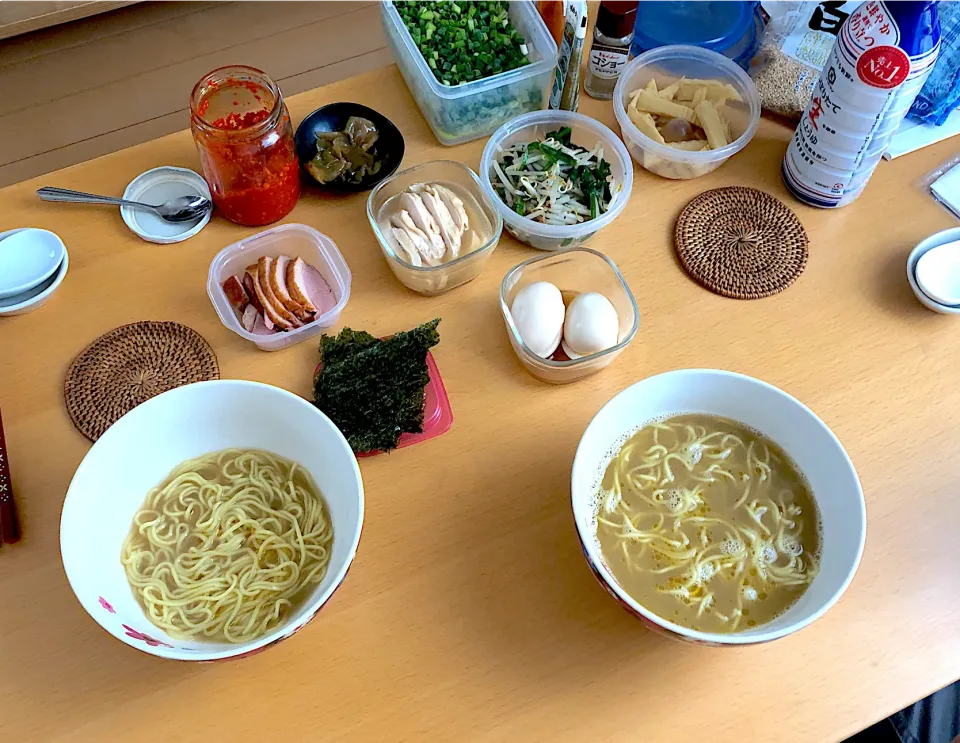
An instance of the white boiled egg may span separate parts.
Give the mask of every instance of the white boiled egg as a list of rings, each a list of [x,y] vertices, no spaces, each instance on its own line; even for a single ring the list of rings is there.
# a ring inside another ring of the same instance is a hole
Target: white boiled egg
[[[598,352],[616,345],[619,340],[619,317],[612,303],[603,294],[588,292],[576,296],[567,307],[563,331],[563,350],[572,359]]]
[[[527,285],[515,296],[510,309],[513,321],[524,343],[531,352],[543,358],[549,358],[559,346],[563,329],[565,308],[560,290],[550,282],[541,281]]]

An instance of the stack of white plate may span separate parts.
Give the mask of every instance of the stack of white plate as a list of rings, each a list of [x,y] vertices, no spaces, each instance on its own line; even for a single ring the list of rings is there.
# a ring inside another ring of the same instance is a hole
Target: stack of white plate
[[[63,242],[57,235],[46,230],[30,228],[21,228],[0,232],[0,316],[24,314],[42,306],[60,285],[68,269],[68,254]]]

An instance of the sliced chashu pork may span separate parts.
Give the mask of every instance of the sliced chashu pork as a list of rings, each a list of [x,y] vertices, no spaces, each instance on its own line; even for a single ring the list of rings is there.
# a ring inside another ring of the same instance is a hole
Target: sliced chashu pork
[[[240,280],[234,276],[230,276],[223,282],[222,287],[224,294],[231,305],[237,312],[242,314],[250,302],[247,292]]]
[[[307,312],[313,314],[317,313],[319,309],[309,297],[309,289],[306,277],[307,265],[300,256],[286,263],[286,287],[292,298]]]
[[[292,296],[288,288],[287,269],[291,259],[286,256],[279,256],[270,263],[269,278],[270,288],[283,307],[301,321],[310,321],[310,312]]]
[[[417,227],[410,215],[404,209],[394,215],[391,219],[392,226],[406,231],[409,241],[414,245],[422,260],[427,266],[439,265],[442,261],[445,251],[442,241],[439,248]]]
[[[258,297],[264,308],[264,314],[278,329],[285,330],[298,327],[302,324],[293,313],[286,309],[271,289],[269,277],[275,259],[268,256],[263,256],[258,259],[257,268],[257,280],[255,285]]]
[[[254,306],[261,317],[263,317],[264,324],[268,330],[274,330],[274,323],[267,317],[256,287],[257,283],[258,266],[256,264],[246,267],[242,283],[247,291],[252,306]]]
[[[249,332],[253,332],[256,325],[256,322],[260,314],[252,303],[249,303],[245,308],[241,317],[241,325]]]

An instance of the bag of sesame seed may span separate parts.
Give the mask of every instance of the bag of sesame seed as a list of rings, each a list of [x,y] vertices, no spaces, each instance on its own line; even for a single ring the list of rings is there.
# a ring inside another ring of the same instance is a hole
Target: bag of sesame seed
[[[794,119],[799,119],[811,97],[822,67],[831,51],[842,24],[860,2],[797,2],[789,0],[769,0],[762,2],[762,8],[769,17],[761,47],[751,63],[749,72],[757,86],[764,109]]]

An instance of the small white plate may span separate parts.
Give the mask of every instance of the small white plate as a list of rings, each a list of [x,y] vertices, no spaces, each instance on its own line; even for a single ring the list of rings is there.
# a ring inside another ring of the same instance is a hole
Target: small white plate
[[[922,255],[937,246],[960,240],[960,227],[942,231],[931,236],[920,242],[911,252],[907,260],[906,270],[908,281],[917,298],[924,306],[933,311],[942,314],[960,314],[960,306],[951,306],[942,304],[929,297],[918,284],[916,273],[916,264]]]
[[[53,276],[62,262],[65,251],[65,246],[59,236],[47,230],[31,228],[21,228],[6,232],[0,240],[0,300],[22,294],[36,288]],[[7,240],[15,235],[20,235],[14,240]]]
[[[24,293],[0,299],[0,317],[25,314],[41,307],[57,289],[62,282],[67,272],[69,264],[68,254],[65,249],[63,256],[63,260],[55,274],[37,286]],[[0,232],[0,240],[20,230],[14,229],[8,231]]]
[[[176,197],[201,195],[211,200],[210,191],[204,179],[197,173],[188,169],[170,166],[162,166],[145,172],[135,178],[127,187],[123,195],[124,199],[157,205]],[[212,210],[198,220],[192,222],[178,223],[167,222],[150,210],[126,206],[120,206],[121,217],[130,229],[146,241],[161,244],[178,243],[195,235],[209,222]]]

